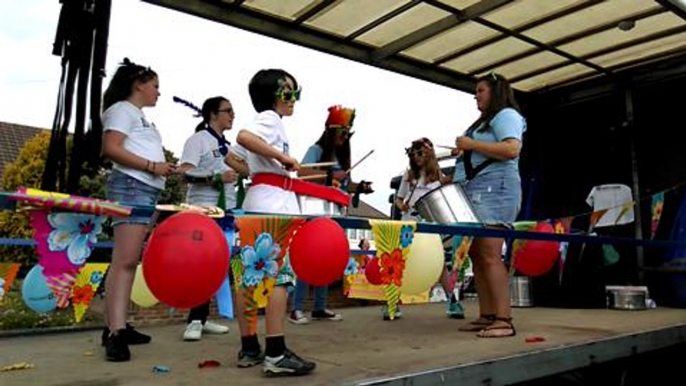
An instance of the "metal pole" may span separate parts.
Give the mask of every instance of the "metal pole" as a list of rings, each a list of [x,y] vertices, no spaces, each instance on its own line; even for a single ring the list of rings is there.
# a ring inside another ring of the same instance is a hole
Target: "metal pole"
[[[631,138],[632,181],[633,197],[635,204],[635,237],[639,240],[643,240],[641,208],[639,204],[641,202],[637,154],[636,148],[637,130],[634,119],[633,93],[629,87],[625,91],[626,117],[625,127],[629,129],[629,134]],[[636,256],[638,279],[640,285],[644,285],[644,262],[643,247],[637,245],[636,250]]]

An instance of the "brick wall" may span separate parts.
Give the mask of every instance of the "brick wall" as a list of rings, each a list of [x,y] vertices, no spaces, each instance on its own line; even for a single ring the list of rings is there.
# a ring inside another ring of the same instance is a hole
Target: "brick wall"
[[[178,310],[161,303],[149,308],[142,308],[132,303],[129,310],[129,320],[136,325],[143,325],[180,323],[185,322],[188,314],[188,310]],[[348,307],[355,307],[373,304],[382,304],[378,302],[356,299],[350,299],[343,295],[343,288],[341,283],[337,282],[330,286],[328,300],[328,307],[332,309],[336,310]],[[219,319],[215,300],[213,299],[211,303],[211,308],[210,319]],[[312,311],[312,295],[311,293],[304,305],[304,309],[307,311]]]

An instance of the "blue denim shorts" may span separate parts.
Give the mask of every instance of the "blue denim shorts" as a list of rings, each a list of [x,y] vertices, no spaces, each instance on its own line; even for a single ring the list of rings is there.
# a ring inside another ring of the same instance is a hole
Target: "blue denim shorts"
[[[522,196],[521,183],[519,175],[510,171],[497,171],[478,175],[465,186],[465,191],[482,223],[490,225],[503,225],[508,226],[515,221],[520,209]]]
[[[106,196],[108,200],[117,202],[123,205],[147,205],[151,206],[156,205],[160,194],[161,190],[155,187],[151,186],[117,170],[113,170],[107,181],[106,192]],[[128,217],[112,217],[112,225],[115,226],[121,224],[138,224],[147,225],[150,221],[150,217],[140,216],[132,216]]]

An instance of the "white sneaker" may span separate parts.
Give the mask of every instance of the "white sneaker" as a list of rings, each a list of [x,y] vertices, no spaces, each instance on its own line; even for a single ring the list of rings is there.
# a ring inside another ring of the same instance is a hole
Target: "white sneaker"
[[[304,315],[302,311],[298,310],[295,310],[290,313],[288,318],[287,318],[290,323],[298,325],[302,325],[309,324],[309,319],[305,316]]]
[[[190,323],[187,326],[184,333],[183,338],[186,341],[196,341],[200,340],[202,336],[203,328],[202,322],[198,320],[195,320]]]
[[[229,332],[229,327],[217,323],[209,322],[211,321],[206,321],[202,328],[202,331],[211,334],[225,334]]]

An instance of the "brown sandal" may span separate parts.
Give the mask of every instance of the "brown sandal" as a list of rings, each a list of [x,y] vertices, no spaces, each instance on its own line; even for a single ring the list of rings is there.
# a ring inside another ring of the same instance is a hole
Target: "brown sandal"
[[[516,335],[516,331],[514,326],[512,322],[512,317],[494,317],[494,323],[481,329],[477,335],[477,337],[484,338],[499,338],[512,337]],[[499,334],[492,334],[488,332],[497,330],[510,330],[510,332],[501,335]],[[507,324],[505,325],[492,325],[499,321]]]
[[[482,331],[486,327],[491,325],[496,319],[496,315],[492,314],[481,314],[477,319],[472,321],[469,323],[458,328],[458,331],[469,332],[475,332]]]

